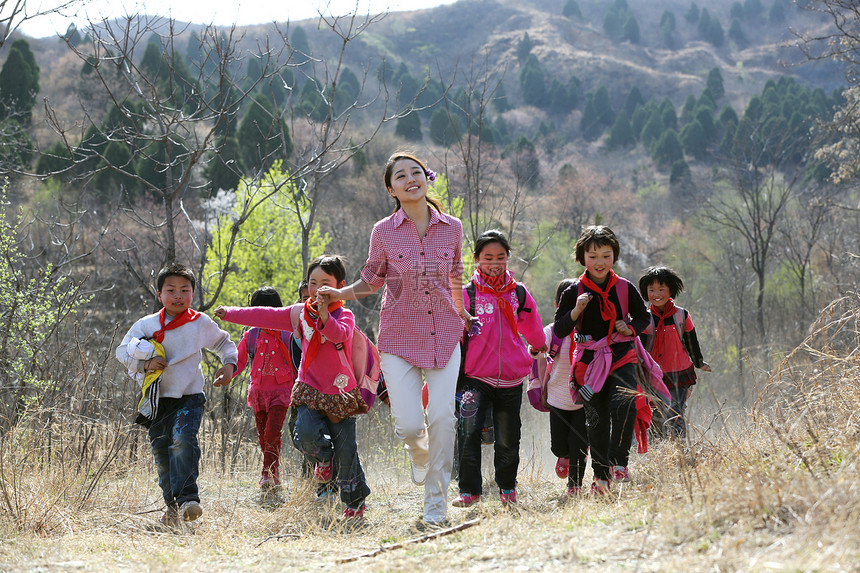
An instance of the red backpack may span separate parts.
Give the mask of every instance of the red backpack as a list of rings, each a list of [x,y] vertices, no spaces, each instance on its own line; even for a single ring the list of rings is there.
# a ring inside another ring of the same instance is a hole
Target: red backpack
[[[355,325],[351,342],[351,364],[348,360],[342,344],[336,345],[341,363],[353,372],[361,395],[368,408],[372,407],[378,397],[385,405],[389,405],[388,395],[380,365],[380,357],[378,349],[359,327]],[[295,305],[291,308],[290,316],[293,332],[301,336],[302,328],[300,323],[301,317],[302,305]],[[335,318],[340,314],[341,310],[337,309],[332,314]]]

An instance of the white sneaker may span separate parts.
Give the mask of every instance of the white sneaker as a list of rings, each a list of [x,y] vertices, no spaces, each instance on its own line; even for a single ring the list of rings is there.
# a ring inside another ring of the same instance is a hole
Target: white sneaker
[[[427,465],[419,465],[413,462],[411,464],[411,476],[412,482],[416,485],[421,486],[425,484],[426,476],[429,469]]]
[[[180,516],[183,521],[193,521],[199,518],[203,514],[203,509],[198,502],[193,500],[185,502],[180,506],[179,513]]]

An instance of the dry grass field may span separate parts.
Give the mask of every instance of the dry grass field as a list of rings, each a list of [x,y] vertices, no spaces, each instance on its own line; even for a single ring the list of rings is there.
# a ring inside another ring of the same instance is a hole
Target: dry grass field
[[[649,454],[633,456],[631,483],[614,484],[611,499],[565,498],[562,481],[551,475],[549,446],[537,439],[525,439],[520,478],[521,502],[513,509],[504,509],[493,494],[473,509],[450,509],[453,525],[471,525],[459,531],[427,539],[416,527],[423,491],[409,484],[403,452],[367,456],[366,468],[373,491],[364,521],[354,525],[340,523],[340,505],[316,502],[310,484],[288,479],[279,500],[261,500],[253,469],[221,473],[206,461],[201,469],[201,497],[206,512],[194,527],[172,533],[159,527],[160,499],[151,462],[145,455],[134,465],[116,461],[99,464],[78,464],[61,456],[35,456],[31,447],[39,438],[22,430],[7,433],[0,443],[0,570],[5,571],[294,571],[626,571],[860,571],[860,486],[856,477],[860,471],[860,306],[857,297],[836,302],[823,314],[815,332],[760,387],[757,401],[734,419],[696,427],[686,443],[653,442]],[[496,492],[485,469],[487,494]]]

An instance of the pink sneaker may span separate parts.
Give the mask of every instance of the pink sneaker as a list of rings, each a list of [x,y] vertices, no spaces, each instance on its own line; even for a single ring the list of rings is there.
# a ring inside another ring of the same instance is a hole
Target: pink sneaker
[[[469,507],[474,504],[480,502],[481,498],[481,495],[474,495],[462,493],[451,503],[455,507],[459,507],[464,508]]]
[[[331,459],[327,462],[316,462],[314,469],[314,476],[316,480],[322,483],[328,483],[332,478],[333,469]]]
[[[555,472],[558,477],[564,479],[568,477],[569,473],[569,465],[570,461],[569,458],[563,458],[559,457],[555,466]]]
[[[517,493],[516,489],[500,489],[499,492],[500,502],[504,505],[512,504],[517,503]]]
[[[613,481],[626,482],[630,482],[630,476],[628,467],[624,466],[612,466],[611,470],[612,472],[612,477]]]
[[[358,520],[363,519],[365,509],[365,505],[363,504],[358,508],[351,508],[347,507],[344,511],[342,516],[344,520]]]
[[[571,487],[567,489],[567,495],[572,497],[575,496],[579,496],[581,493],[581,487]]]

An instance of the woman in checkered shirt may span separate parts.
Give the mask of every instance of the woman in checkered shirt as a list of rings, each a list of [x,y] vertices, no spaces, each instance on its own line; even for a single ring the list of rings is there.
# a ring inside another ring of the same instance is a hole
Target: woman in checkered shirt
[[[472,320],[463,306],[461,253],[463,234],[461,220],[444,213],[439,205],[427,196],[428,184],[436,178],[420,159],[408,153],[396,153],[389,158],[384,171],[385,188],[395,201],[394,213],[375,224],[371,235],[368,259],[358,282],[341,289],[320,288],[319,293],[334,300],[351,300],[366,297],[385,286],[380,315],[378,345],[381,355],[381,365],[388,388],[396,435],[403,440],[411,458],[412,482],[425,487],[423,518],[419,526],[437,526],[447,524],[447,491],[451,476],[455,430],[454,399],[460,360],[459,344],[466,323]],[[428,389],[428,403],[425,416],[421,393],[425,377]]]

